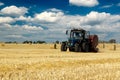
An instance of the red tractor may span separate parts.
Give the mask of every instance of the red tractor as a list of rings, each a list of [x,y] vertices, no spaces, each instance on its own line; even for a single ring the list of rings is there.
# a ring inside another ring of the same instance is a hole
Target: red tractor
[[[72,29],[71,31],[70,29],[70,34],[68,35],[70,35],[68,39],[68,41],[66,41],[62,42],[61,47],[61,51],[67,51],[67,48],[69,48],[69,51],[78,52],[98,52],[98,47],[97,49],[98,41],[98,36],[96,35],[90,35],[90,32],[88,31],[86,31],[82,29]],[[68,34],[68,29],[66,32],[67,36]]]

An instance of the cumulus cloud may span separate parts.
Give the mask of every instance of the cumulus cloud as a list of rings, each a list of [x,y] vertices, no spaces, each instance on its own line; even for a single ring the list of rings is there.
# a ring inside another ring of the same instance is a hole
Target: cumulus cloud
[[[15,18],[7,17],[6,18],[4,21],[4,19],[2,19],[6,17],[1,17],[0,22],[2,22],[0,26],[0,35],[4,40],[4,36],[7,36],[8,34],[8,38],[12,38],[16,36],[20,37],[20,34],[22,38],[18,39],[21,40],[27,40],[25,39],[32,40],[39,40],[40,37],[40,40],[52,41],[60,39],[59,40],[61,41],[67,39],[67,35],[66,37],[65,32],[67,29],[76,28],[82,28],[91,32],[99,35],[100,39],[102,39],[109,38],[107,39],[114,38],[118,38],[114,35],[115,33],[117,37],[118,36],[120,28],[120,15],[111,15],[110,13],[102,12],[91,11],[91,12],[83,16],[84,15],[69,15],[64,13],[63,11],[54,8],[52,9],[51,9],[44,11],[40,13],[36,13],[33,17],[29,16],[20,16]],[[27,23],[21,25],[16,23],[17,24],[9,24],[15,21],[13,20],[18,21],[22,21]],[[112,33],[112,35],[109,34]],[[113,34],[114,36],[114,37],[112,36]],[[8,23],[7,21],[8,19]]]
[[[0,24],[8,23],[12,23],[16,21],[12,18],[10,17],[0,17]]]
[[[105,12],[100,13],[93,11],[91,12],[85,16],[86,17],[82,19],[84,19],[83,22],[85,24],[91,25],[95,25],[98,24],[98,25],[102,22],[106,20],[106,18],[110,17],[110,14],[109,13],[105,13]]]
[[[1,2],[0,1],[0,6],[3,6],[5,4]]]
[[[8,6],[4,8],[0,11],[2,13],[0,14],[7,15],[15,17],[18,17],[26,14],[27,12],[28,14],[28,9],[25,7],[19,7],[12,5],[14,6]]]
[[[0,37],[1,35],[0,40],[5,41],[21,41],[19,42],[26,40],[40,40],[44,38],[44,36],[42,36],[44,32],[45,31],[41,28],[43,27],[37,26],[33,26],[25,24],[27,25],[17,25],[5,24],[1,24],[0,27]]]
[[[94,34],[98,34],[100,37],[102,39],[107,37],[108,39],[108,36],[111,37],[113,36],[108,34],[109,33],[115,33],[115,34],[119,32],[120,26],[119,27],[120,23],[120,15],[111,15],[110,13],[102,12],[91,11],[91,12],[84,16],[78,15],[71,15],[63,14],[62,17],[55,17],[59,20],[57,21],[56,22],[51,24],[52,23],[43,24],[43,26],[47,26],[49,31],[47,32],[53,31],[50,33],[53,35],[52,33],[56,32],[56,33],[58,32],[61,32],[59,33],[61,37],[63,35],[64,35],[66,29],[75,28],[82,28],[86,30],[90,31]],[[57,34],[56,34],[56,38],[57,38]],[[54,33],[54,38],[55,36],[55,35]],[[104,37],[103,35],[104,32]],[[52,11],[51,12],[52,14]]]
[[[22,21],[29,22],[33,21],[33,18],[30,16],[27,17],[23,16],[18,16],[20,17],[16,17],[15,20],[18,21]]]
[[[57,30],[61,30],[57,32],[61,32],[62,35],[64,33],[66,29],[75,28],[84,28],[82,29],[88,30],[95,34],[98,34],[100,37],[102,39],[109,35],[111,37],[113,36],[108,34],[109,33],[115,33],[119,32],[120,26],[120,15],[112,15],[109,13],[104,12],[100,12],[100,13],[95,11],[91,11],[90,13],[84,16],[78,15],[68,15],[64,14],[59,20],[59,18],[58,16],[59,21],[58,21],[53,24],[47,23],[49,24],[44,24],[46,27],[47,25],[49,30],[52,29],[54,33]],[[101,35],[104,33],[104,36]],[[57,38],[57,35],[56,36]]]
[[[82,6],[89,7],[93,7],[99,4],[100,3],[96,0],[69,0],[69,3],[76,6]]]
[[[87,26],[87,29],[89,26],[89,28],[93,26],[102,24],[103,23],[110,17],[112,16],[108,13],[103,12],[101,13],[93,11],[91,12],[85,16],[77,15],[64,15],[64,18],[63,16],[59,22],[59,24],[60,24],[64,25],[62,24],[66,25],[64,27],[68,28],[73,27],[78,27],[76,28],[80,27]],[[112,22],[114,20],[113,18]]]
[[[40,30],[43,30],[43,28],[39,26],[37,26],[39,27],[35,26],[24,25],[21,27],[27,30],[31,30],[29,31],[34,30],[38,30],[36,31]]]
[[[37,14],[35,14],[35,19],[39,21],[46,22],[55,22],[61,18],[64,14],[64,13],[59,10],[55,9],[51,9],[50,11],[45,11],[41,13]]]

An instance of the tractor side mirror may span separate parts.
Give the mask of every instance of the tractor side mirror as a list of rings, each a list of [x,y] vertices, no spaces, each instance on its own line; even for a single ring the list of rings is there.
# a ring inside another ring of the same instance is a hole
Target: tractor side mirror
[[[66,30],[66,35],[68,35],[68,30]]]

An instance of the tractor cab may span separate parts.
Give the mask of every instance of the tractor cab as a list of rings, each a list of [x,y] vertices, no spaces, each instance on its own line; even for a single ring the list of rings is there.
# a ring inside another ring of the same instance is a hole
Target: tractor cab
[[[83,39],[88,36],[87,35],[87,34],[85,30],[79,29],[81,30],[75,29],[73,30],[71,30],[70,34],[70,38],[79,39]]]
[[[89,38],[89,32],[86,31],[82,29],[74,29],[70,31],[70,37],[69,35],[68,41],[70,46],[74,46],[76,42],[77,43],[80,43],[84,41]]]

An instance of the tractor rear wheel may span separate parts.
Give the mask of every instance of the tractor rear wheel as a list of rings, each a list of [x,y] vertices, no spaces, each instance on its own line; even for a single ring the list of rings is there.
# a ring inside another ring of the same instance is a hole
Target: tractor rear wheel
[[[62,43],[61,47],[61,51],[67,51],[67,47],[66,43]]]
[[[89,52],[89,44],[85,43],[84,42],[82,46],[83,48],[84,53],[85,52]]]
[[[81,52],[81,49],[79,44],[77,42],[75,45],[75,52]]]

